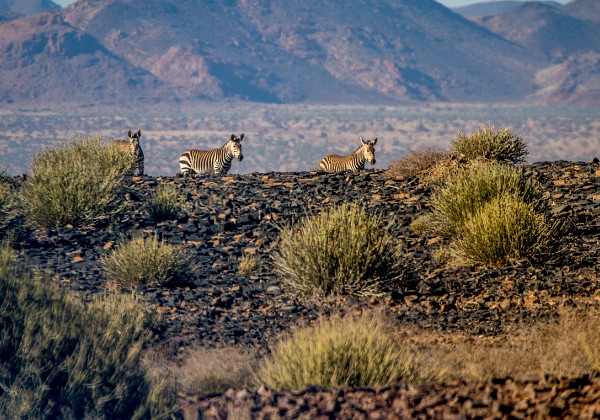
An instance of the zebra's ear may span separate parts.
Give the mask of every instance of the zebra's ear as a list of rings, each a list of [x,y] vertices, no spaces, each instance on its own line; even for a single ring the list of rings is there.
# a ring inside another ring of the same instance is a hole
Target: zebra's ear
[[[133,137],[132,136],[132,130],[129,130],[128,135],[129,138]]]
[[[372,141],[372,145],[374,146],[377,142],[378,138],[376,138]]]
[[[361,135],[360,137],[361,142],[363,145],[367,144],[363,139]]]
[[[141,130],[138,130],[137,134],[138,138],[141,138],[141,134],[142,136]]]
[[[235,139],[235,135],[233,134],[231,134],[230,139],[230,141],[233,141]]]
[[[242,141],[244,137],[244,133],[242,133],[239,138],[240,143]]]

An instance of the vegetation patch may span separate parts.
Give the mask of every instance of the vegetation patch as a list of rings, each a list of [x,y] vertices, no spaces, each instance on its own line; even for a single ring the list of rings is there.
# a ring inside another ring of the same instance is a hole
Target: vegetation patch
[[[507,195],[517,197],[525,203],[531,204],[536,212],[545,212],[547,205],[541,184],[533,179],[523,175],[521,169],[496,163],[480,161],[456,172],[441,186],[434,193],[432,199],[432,212],[419,221],[418,225],[423,229],[432,233],[450,237],[462,235],[464,223],[487,202],[495,198]]]
[[[522,201],[521,197],[513,195],[505,195],[491,199],[478,210],[464,223],[460,238],[455,244],[460,256],[470,262],[496,266],[525,262],[535,265],[542,263],[555,263],[562,255],[562,237],[565,232],[562,224],[557,220],[549,220],[547,216],[537,211],[533,204]]]
[[[0,174],[0,241],[6,240],[17,241],[25,235],[25,218],[17,192]]]
[[[149,215],[153,221],[158,222],[175,219],[181,210],[181,206],[178,202],[178,194],[176,189],[167,185],[159,185],[153,195],[151,195],[147,200],[146,204]]]
[[[85,304],[61,290],[52,280],[31,277],[23,271],[11,266],[10,250],[4,246],[0,260],[0,381],[0,416],[4,418],[129,418],[161,414],[162,407],[152,406],[149,396],[153,391],[140,366],[142,350],[152,339],[156,321],[133,296],[110,295]]]
[[[380,316],[368,314],[360,316],[333,317],[329,319],[321,319],[312,327],[295,329],[292,335],[277,344],[271,356],[263,361],[258,374],[258,382],[277,390],[298,390],[310,384],[325,387],[356,386],[371,386],[384,385],[399,381],[418,382],[441,378],[441,372],[432,372],[421,365],[419,358],[404,345],[395,340],[384,328],[387,321]]]
[[[104,144],[100,138],[93,137],[79,140],[72,143],[38,152],[33,158],[30,175],[25,183],[23,191],[23,204],[28,217],[35,223],[47,228],[67,225],[80,226],[94,223],[114,217],[122,209],[122,198],[118,191],[122,177],[131,169],[131,160],[128,155]]]
[[[452,146],[451,151],[453,155],[464,157],[469,160],[482,159],[509,164],[515,164],[523,162],[528,153],[527,148],[527,144],[521,137],[513,135],[510,129],[496,130],[492,125],[488,125],[469,135],[461,132],[457,136],[452,142]]]
[[[146,238],[140,237],[122,243],[101,260],[109,285],[120,287],[136,287],[141,285],[154,286],[167,286],[186,281],[189,275],[190,256],[180,248],[158,240],[155,235]]]
[[[343,204],[327,210],[316,216],[305,219],[296,225],[281,230],[279,247],[274,255],[275,270],[289,285],[303,292],[323,294],[376,295],[398,286],[405,277],[405,258],[398,243],[392,238],[380,216],[368,213],[365,209],[355,204]]]
[[[393,177],[413,177],[426,175],[441,162],[449,158],[448,152],[441,151],[430,148],[422,150],[416,150],[411,152],[407,155],[391,163],[386,171],[386,175]]]
[[[252,255],[244,254],[240,259],[238,267],[239,274],[243,277],[248,277],[253,274],[259,269],[260,263],[259,259],[256,255]]]

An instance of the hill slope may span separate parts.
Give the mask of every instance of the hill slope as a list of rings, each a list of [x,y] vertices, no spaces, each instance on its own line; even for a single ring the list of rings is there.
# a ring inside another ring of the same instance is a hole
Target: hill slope
[[[51,0],[0,0],[0,12],[11,12],[24,15],[28,15],[56,10],[60,10],[61,6]]]

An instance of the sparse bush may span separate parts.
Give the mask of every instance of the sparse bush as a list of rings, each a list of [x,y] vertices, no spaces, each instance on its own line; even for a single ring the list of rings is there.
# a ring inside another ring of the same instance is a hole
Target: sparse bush
[[[242,277],[247,277],[251,275],[256,272],[259,267],[259,258],[254,255],[246,255],[241,256],[239,263],[238,270]]]
[[[496,266],[525,262],[532,264],[549,263],[554,263],[561,257],[562,253],[561,245],[564,232],[561,222],[550,220],[543,214],[538,213],[533,205],[522,201],[521,196],[507,195],[496,197],[485,203],[464,223],[462,232],[456,244],[459,255],[468,261]]]
[[[8,266],[10,258],[5,254],[11,250],[4,248],[0,273],[0,381],[2,388],[0,395],[0,416],[4,418],[127,418],[148,414],[147,397],[151,391],[140,367],[141,350],[152,339],[155,320],[134,297],[113,295],[85,304],[66,293],[53,280],[36,278]]]
[[[399,281],[404,277],[404,260],[399,245],[394,241],[380,217],[375,214],[368,214],[365,209],[355,204],[344,204],[340,206],[327,210],[316,216],[304,220],[296,226],[281,229],[279,246],[274,255],[275,269],[285,282],[303,292],[327,294],[374,295],[398,286]]]
[[[13,240],[18,241],[25,232],[25,218],[17,193],[0,175],[0,240]]]
[[[424,368],[417,357],[405,346],[396,341],[384,328],[385,320],[374,315],[363,315],[359,317],[333,317],[328,320],[320,319],[315,326],[302,329],[295,328],[292,336],[278,343],[270,357],[263,361],[258,373],[258,382],[277,390],[289,390],[300,389],[310,384],[325,387],[386,385],[397,381],[416,382],[436,379],[441,375]]]
[[[181,210],[181,206],[178,202],[178,193],[173,187],[165,185],[160,185],[156,190],[147,200],[147,209],[150,217],[156,222],[175,219]]]
[[[417,221],[419,226],[426,231],[450,237],[456,237],[462,234],[463,226],[466,221],[487,202],[497,197],[508,195],[518,197],[525,203],[531,204],[536,212],[544,213],[548,202],[544,199],[543,190],[540,183],[525,176],[519,168],[490,162],[479,162],[456,172],[432,196],[432,212]]]
[[[44,227],[53,227],[67,225],[80,226],[112,218],[122,207],[121,199],[118,193],[118,188],[123,175],[131,169],[131,161],[127,155],[120,152],[113,147],[108,147],[98,138],[80,139],[74,143],[38,152],[33,158],[30,175],[23,189],[23,201],[26,212],[32,221]]]
[[[429,148],[422,150],[416,150],[411,152],[407,155],[393,162],[386,171],[386,175],[391,177],[398,176],[408,177],[421,176],[428,173],[440,162],[448,158],[448,152],[440,151]]]
[[[190,258],[182,249],[158,240],[155,235],[147,238],[139,237],[120,244],[107,256],[100,259],[110,285],[121,287],[135,287],[140,285],[161,286],[166,286],[179,282],[185,281],[188,273]]]
[[[458,156],[463,156],[469,160],[480,159],[484,159],[494,161],[501,163],[510,163],[515,164],[524,161],[525,156],[528,154],[525,141],[520,137],[514,136],[508,128],[501,130],[496,130],[492,125],[488,125],[474,133],[469,135],[460,132],[452,143],[452,153]]]

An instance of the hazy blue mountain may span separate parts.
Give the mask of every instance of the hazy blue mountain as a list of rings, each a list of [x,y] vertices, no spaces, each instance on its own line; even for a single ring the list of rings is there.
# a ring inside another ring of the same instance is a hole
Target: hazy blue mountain
[[[522,5],[526,1],[512,0],[500,0],[498,1],[480,2],[471,4],[466,6],[452,8],[452,10],[467,18],[487,16],[490,15],[494,15],[507,12],[512,11]],[[560,7],[561,3],[554,1],[543,1],[544,4],[555,7]]]
[[[0,12],[11,12],[23,15],[28,15],[62,9],[61,6],[51,0],[0,0]]]

